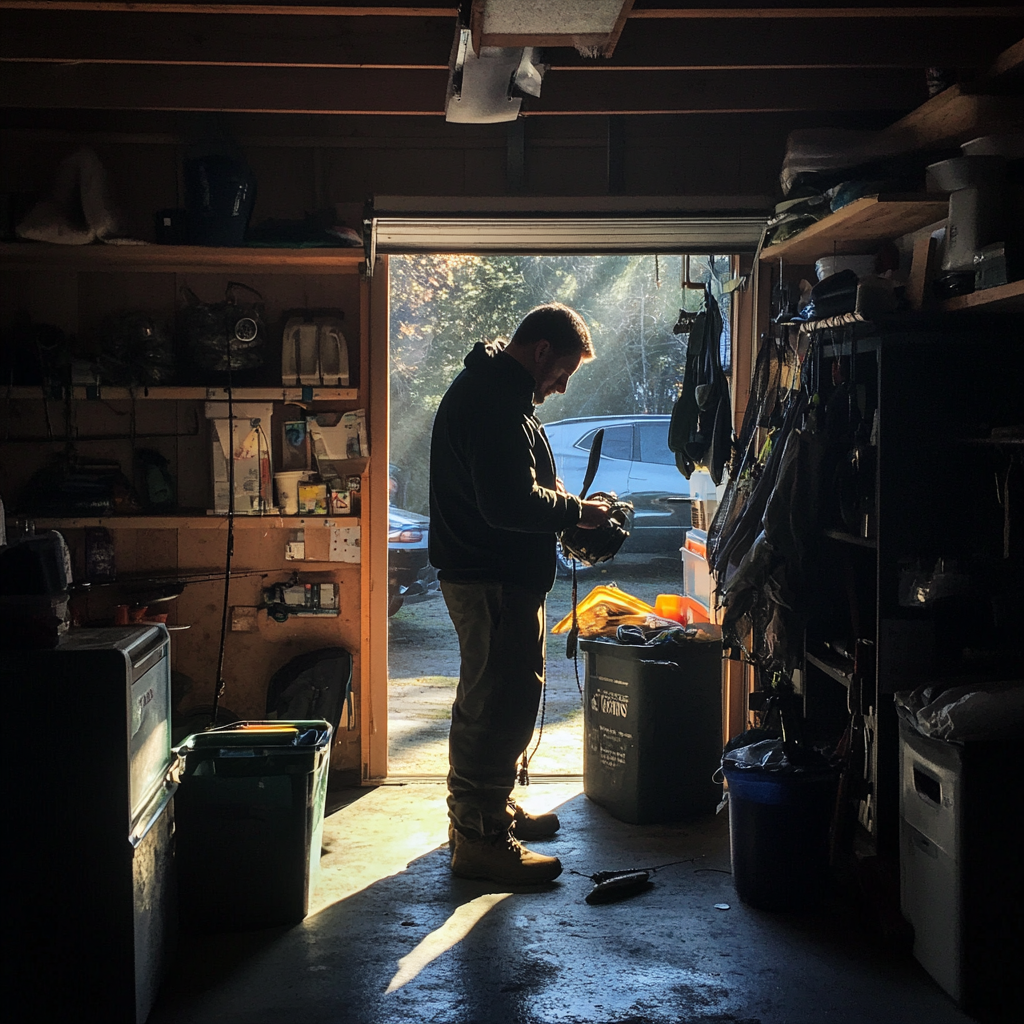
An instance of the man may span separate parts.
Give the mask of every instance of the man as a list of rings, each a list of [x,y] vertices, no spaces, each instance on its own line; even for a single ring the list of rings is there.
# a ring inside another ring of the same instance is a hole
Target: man
[[[450,731],[448,794],[453,873],[460,876],[510,883],[549,882],[562,871],[559,859],[529,851],[519,840],[553,835],[559,824],[555,814],[532,816],[510,801],[518,757],[532,737],[544,677],[545,597],[555,579],[555,534],[574,524],[593,529],[606,521],[609,505],[569,495],[556,477],[552,452],[533,409],[550,395],[564,393],[570,376],[594,355],[589,331],[580,314],[560,304],[549,304],[528,312],[507,346],[476,344],[439,405],[432,432],[430,478],[430,560],[439,572],[442,593],[460,641],[461,667]]]

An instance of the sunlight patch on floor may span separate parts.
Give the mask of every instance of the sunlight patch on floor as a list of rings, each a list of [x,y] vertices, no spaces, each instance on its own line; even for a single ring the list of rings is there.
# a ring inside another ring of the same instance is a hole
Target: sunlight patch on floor
[[[489,893],[476,898],[457,908],[442,926],[430,933],[408,954],[398,961],[399,968],[386,989],[387,994],[395,991],[414,979],[423,969],[453,946],[464,939],[478,922],[498,903],[509,897],[512,893]]]
[[[446,789],[441,783],[398,787],[377,787],[328,817],[325,821],[320,877],[314,889],[310,911],[311,915],[368,887],[378,881],[404,871],[410,863],[447,843]]]
[[[382,786],[367,791],[356,800],[332,814],[325,820],[321,869],[313,888],[310,904],[310,917],[380,881],[405,871],[412,862],[444,846],[447,857],[447,826],[446,786],[443,781]],[[539,783],[514,789],[513,797],[532,813],[542,813],[556,808],[582,792],[581,780],[567,782]]]
[[[448,769],[448,735],[450,705],[437,717],[429,718],[424,714],[418,719],[404,720],[393,717],[389,720],[389,775],[446,776]],[[538,751],[531,757],[530,772],[543,775],[582,775],[583,753],[583,718],[581,712],[574,712],[564,721],[546,723]],[[537,741],[536,731],[528,749],[532,753]]]

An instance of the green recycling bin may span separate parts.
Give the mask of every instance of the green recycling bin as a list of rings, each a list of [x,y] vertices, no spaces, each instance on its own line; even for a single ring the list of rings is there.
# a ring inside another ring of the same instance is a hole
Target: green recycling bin
[[[239,722],[188,737],[178,749],[184,763],[176,801],[179,904],[183,926],[198,931],[224,931],[292,924],[305,918],[320,861],[332,726],[324,720]]]

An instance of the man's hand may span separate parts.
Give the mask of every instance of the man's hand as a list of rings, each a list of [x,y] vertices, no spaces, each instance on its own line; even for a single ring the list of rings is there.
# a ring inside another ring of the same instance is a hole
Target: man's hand
[[[581,517],[578,524],[581,529],[596,529],[606,524],[611,507],[610,503],[602,499],[597,500],[586,500],[582,502]]]

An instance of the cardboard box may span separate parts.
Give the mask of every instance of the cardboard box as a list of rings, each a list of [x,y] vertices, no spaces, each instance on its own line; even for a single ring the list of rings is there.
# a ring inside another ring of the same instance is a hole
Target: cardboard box
[[[223,514],[231,510],[231,496],[229,488],[229,459],[234,455],[234,513],[239,514],[263,514],[274,510],[272,463],[270,435],[273,403],[233,402],[233,422],[228,420],[228,402],[205,402],[205,415],[211,422],[211,466],[213,490],[213,511]]]
[[[337,461],[369,457],[365,410],[361,409],[343,414],[336,425],[330,426],[320,422],[320,418],[309,417],[308,425],[314,452],[318,459]]]

